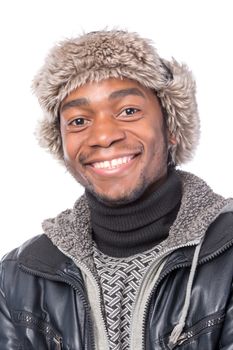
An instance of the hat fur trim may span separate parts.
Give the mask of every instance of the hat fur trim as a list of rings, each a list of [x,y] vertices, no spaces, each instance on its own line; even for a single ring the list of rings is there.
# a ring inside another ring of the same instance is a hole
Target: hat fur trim
[[[134,80],[146,87],[154,90],[157,94],[165,111],[168,130],[176,138],[176,144],[171,147],[171,153],[174,164],[178,165],[191,160],[199,140],[200,132],[200,125],[195,94],[196,90],[195,80],[187,66],[174,60],[168,61],[161,58],[149,39],[140,38],[138,34],[115,30],[108,31],[104,30],[85,34],[77,38],[65,40],[56,45],[52,49],[47,57],[43,66],[34,79],[33,84],[33,89],[44,112],[43,118],[39,123],[37,134],[40,145],[46,148],[58,159],[63,161],[63,153],[61,136],[59,124],[59,109],[62,101],[75,89],[89,82],[97,82],[110,78],[126,78]]]

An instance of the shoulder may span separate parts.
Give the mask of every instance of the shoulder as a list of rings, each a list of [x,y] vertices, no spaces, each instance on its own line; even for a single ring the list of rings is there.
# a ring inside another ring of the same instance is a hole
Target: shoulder
[[[203,254],[206,255],[212,254],[215,252],[232,247],[233,249],[233,212],[226,212],[221,214],[213,221],[213,222],[209,227],[207,231],[203,245]]]
[[[17,261],[21,253],[32,246],[38,242],[42,241],[44,235],[36,235],[38,236],[34,236],[28,240],[18,247],[5,254],[1,260],[2,263],[4,263],[8,261]]]
[[[224,258],[231,259],[233,264],[233,257],[232,259],[233,251],[233,212],[227,212],[219,215],[209,226],[205,235],[200,252],[199,257],[199,262],[211,261],[213,258],[221,256]],[[192,262],[193,257],[194,247],[190,246],[182,249],[182,253],[181,256],[185,256],[186,261]]]
[[[32,254],[36,253],[37,249],[39,249],[39,251],[44,249],[51,244],[51,241],[43,234],[41,234],[33,237],[23,243],[23,244],[4,255],[1,261],[1,263],[6,263],[12,261],[16,261],[20,260],[20,258],[26,254]]]
[[[41,271],[49,273],[53,273],[63,266],[63,263],[70,261],[51,241],[45,234],[44,234],[33,237],[24,243],[19,247],[13,250],[4,256],[1,262],[1,270],[7,270],[13,274],[13,270],[17,270],[22,265],[32,270],[37,271]]]

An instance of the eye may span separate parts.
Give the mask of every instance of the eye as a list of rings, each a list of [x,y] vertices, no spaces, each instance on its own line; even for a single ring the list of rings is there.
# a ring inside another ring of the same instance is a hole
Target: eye
[[[73,126],[82,127],[87,125],[89,121],[87,119],[80,117],[78,118],[76,118],[72,120],[69,124],[71,126]]]
[[[120,116],[124,116],[122,117],[127,116],[131,116],[135,114],[140,111],[139,109],[132,107],[127,107],[129,108],[125,108],[119,115]]]

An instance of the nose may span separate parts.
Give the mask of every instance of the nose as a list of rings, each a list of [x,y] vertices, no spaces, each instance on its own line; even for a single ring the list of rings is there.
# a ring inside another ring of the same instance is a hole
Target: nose
[[[87,142],[89,146],[93,147],[97,146],[106,148],[111,146],[114,143],[122,140],[125,139],[125,133],[114,118],[110,116],[102,116],[100,117],[96,117],[91,127],[90,128],[90,133]]]

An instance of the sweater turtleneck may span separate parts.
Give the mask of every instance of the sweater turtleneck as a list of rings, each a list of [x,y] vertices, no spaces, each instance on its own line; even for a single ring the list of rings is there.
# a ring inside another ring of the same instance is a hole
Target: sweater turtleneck
[[[169,172],[166,181],[158,188],[147,197],[128,204],[124,206],[116,207],[112,207],[102,203],[94,196],[90,192],[86,191],[87,199],[90,207],[93,239],[100,251],[107,255],[115,257],[126,257],[146,251],[157,245],[167,238],[169,230],[177,215],[180,206],[182,191],[181,181],[175,170]]]

